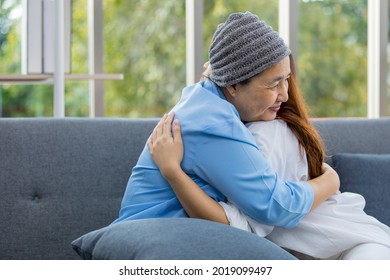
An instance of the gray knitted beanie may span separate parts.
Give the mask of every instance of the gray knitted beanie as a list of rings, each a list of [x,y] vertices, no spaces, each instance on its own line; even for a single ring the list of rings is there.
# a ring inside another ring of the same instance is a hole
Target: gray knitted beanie
[[[229,16],[225,23],[219,24],[212,40],[209,50],[209,59],[212,72],[210,78],[213,81],[220,87],[227,87],[238,83],[248,79],[258,74],[276,64],[290,54],[290,50],[278,33],[263,21],[262,21],[255,15],[249,12],[243,13],[234,13]]]

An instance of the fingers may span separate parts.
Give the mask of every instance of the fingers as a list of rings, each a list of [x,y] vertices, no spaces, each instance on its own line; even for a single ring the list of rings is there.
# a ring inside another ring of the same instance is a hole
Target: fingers
[[[203,70],[203,76],[206,77],[210,77],[212,71],[211,68],[210,62],[209,61],[205,63],[204,62],[203,68],[204,72]]]
[[[157,140],[158,138],[163,136],[168,137],[172,137],[171,131],[172,127],[172,123],[175,113],[172,111],[167,114],[166,114],[161,118],[151,134],[147,142],[149,148],[151,148]],[[179,128],[179,136],[177,137],[181,136],[180,133],[180,126]]]
[[[150,151],[152,150],[153,146],[153,141],[151,136],[150,136],[147,141],[147,145]]]
[[[159,121],[156,126],[153,130],[147,142],[149,148],[151,148],[153,144],[156,140],[158,136],[162,134],[162,127],[165,120],[167,114],[164,114],[164,115]]]
[[[173,137],[174,142],[181,143],[182,141],[181,132],[180,123],[179,125],[179,121],[177,118],[175,121],[174,119],[173,128]]]
[[[155,128],[155,132],[154,132],[156,135],[156,137],[162,135],[164,130],[164,125],[168,115],[166,114],[164,114],[164,115],[160,120]]]
[[[171,127],[174,116],[174,112],[172,111],[167,114],[169,115],[165,115],[164,123],[163,125],[163,129],[162,133],[164,134],[168,134],[168,132],[170,136],[171,131]]]

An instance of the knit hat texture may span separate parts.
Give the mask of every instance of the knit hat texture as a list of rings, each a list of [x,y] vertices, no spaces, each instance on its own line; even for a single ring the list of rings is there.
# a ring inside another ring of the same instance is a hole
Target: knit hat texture
[[[257,16],[249,12],[243,13],[234,13],[230,15],[224,23],[218,25],[217,29],[213,37],[209,50],[209,59],[212,72],[209,78],[221,87],[227,87],[238,83],[248,79],[258,74],[276,64],[282,60],[292,52],[290,50],[278,33],[274,30]]]

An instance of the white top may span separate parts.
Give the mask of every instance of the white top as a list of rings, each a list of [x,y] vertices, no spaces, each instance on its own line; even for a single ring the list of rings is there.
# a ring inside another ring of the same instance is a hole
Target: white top
[[[342,193],[338,192],[304,217],[296,227],[288,229],[261,224],[243,214],[238,208],[229,201],[225,203],[220,203],[224,209],[231,226],[255,233],[272,241],[282,247],[306,254],[316,258],[331,258],[340,254],[344,251],[362,243],[377,243],[390,247],[390,228],[364,212],[365,200],[361,195],[353,193]],[[283,180],[299,181],[308,179],[308,166],[305,152],[292,132],[283,120],[275,120],[271,121],[262,121],[250,123],[247,126],[251,131],[258,146],[274,169]]]

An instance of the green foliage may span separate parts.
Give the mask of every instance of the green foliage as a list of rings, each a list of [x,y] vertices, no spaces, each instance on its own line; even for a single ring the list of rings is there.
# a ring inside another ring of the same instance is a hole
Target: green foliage
[[[185,85],[185,1],[155,1],[151,0],[115,1],[105,1],[105,28],[104,32],[105,38],[116,38],[112,40],[105,40],[105,52],[106,56],[105,65],[105,71],[113,73],[124,73],[125,81],[114,81],[106,84],[106,115],[111,116],[138,117],[153,117],[160,116],[171,108],[179,99],[181,90]]]
[[[185,0],[158,1],[152,0],[104,0],[104,71],[108,73],[124,73],[124,81],[105,81],[105,115],[109,117],[158,117],[172,108],[180,97],[181,91],[185,84]],[[367,116],[367,0],[301,0],[299,6],[298,52],[297,61],[299,79],[303,94],[310,107],[313,116],[322,117]],[[0,115],[5,116],[51,116],[53,108],[53,85],[0,85]],[[216,27],[233,11],[251,11],[277,29],[278,25],[278,0],[267,1],[253,0],[204,0],[204,55],[201,60],[208,61],[207,51]],[[20,73],[20,18],[10,18],[11,11],[20,4],[20,0],[0,1],[0,73]],[[88,57],[87,0],[73,1],[72,66],[72,73],[88,73]],[[88,81],[76,82],[66,81],[66,116],[88,116]]]
[[[351,116],[362,117],[367,115],[367,4],[366,0],[356,0],[342,1],[328,0],[326,1],[309,1],[300,4],[299,17],[298,54],[298,70],[302,90],[313,116],[320,117],[342,117]]]

